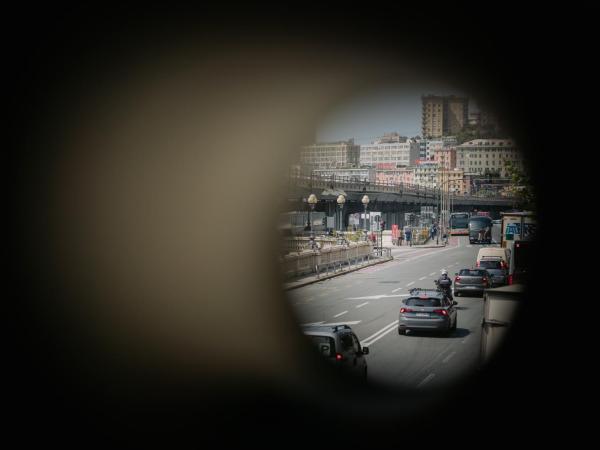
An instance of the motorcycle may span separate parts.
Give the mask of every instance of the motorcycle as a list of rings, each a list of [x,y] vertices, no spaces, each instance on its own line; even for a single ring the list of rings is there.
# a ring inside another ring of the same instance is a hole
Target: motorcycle
[[[437,288],[437,290],[443,292],[447,298],[451,301],[453,301],[453,298],[450,286],[440,286],[439,281],[440,280],[434,280],[434,282]]]

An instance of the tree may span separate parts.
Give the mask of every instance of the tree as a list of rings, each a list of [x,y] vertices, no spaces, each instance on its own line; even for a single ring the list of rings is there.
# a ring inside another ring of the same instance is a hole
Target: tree
[[[526,210],[535,210],[535,195],[529,175],[513,164],[509,160],[506,163],[506,170],[511,180],[511,182],[508,191],[516,197],[520,208]]]

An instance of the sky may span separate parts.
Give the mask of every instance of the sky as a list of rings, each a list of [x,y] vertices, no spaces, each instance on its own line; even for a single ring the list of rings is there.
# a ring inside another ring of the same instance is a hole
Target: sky
[[[421,95],[467,95],[455,89],[441,85],[429,84],[405,86],[384,86],[380,88],[359,93],[355,96],[346,100],[330,111],[321,122],[316,132],[316,142],[325,142],[345,140],[353,138],[356,144],[367,144],[386,133],[397,132],[403,136],[411,137],[421,135],[421,118],[422,112]],[[477,110],[474,101],[470,101],[469,110]]]

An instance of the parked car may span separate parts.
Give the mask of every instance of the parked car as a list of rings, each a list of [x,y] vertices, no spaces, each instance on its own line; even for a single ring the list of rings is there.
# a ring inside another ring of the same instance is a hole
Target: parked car
[[[367,363],[365,355],[369,354],[369,347],[362,347],[358,338],[349,325],[339,325],[326,326],[320,325],[311,325],[303,327],[303,332],[317,349],[320,354],[337,367],[352,374],[367,378]]]
[[[457,325],[457,311],[455,307],[458,302],[450,300],[441,290],[415,288],[410,290],[410,296],[404,300],[399,314],[398,333],[402,335],[411,330],[428,331],[435,331],[450,332],[456,329]]]
[[[479,263],[478,268],[485,269],[489,273],[490,277],[489,283],[491,288],[503,286],[507,284],[508,271],[501,257],[484,257]]]
[[[477,268],[473,269],[462,269],[456,274],[454,282],[454,296],[458,297],[464,293],[467,293],[470,297],[472,294],[483,295],[485,289],[490,288],[490,274],[484,269]]]

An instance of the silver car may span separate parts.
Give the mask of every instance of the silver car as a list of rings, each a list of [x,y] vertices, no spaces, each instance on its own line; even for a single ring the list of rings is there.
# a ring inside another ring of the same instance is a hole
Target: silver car
[[[415,288],[410,291],[411,296],[405,299],[400,310],[398,328],[398,333],[402,335],[411,330],[430,331],[437,331],[450,332],[456,329],[457,325],[457,311],[455,307],[458,303],[449,299],[442,291],[430,289],[423,289]]]

